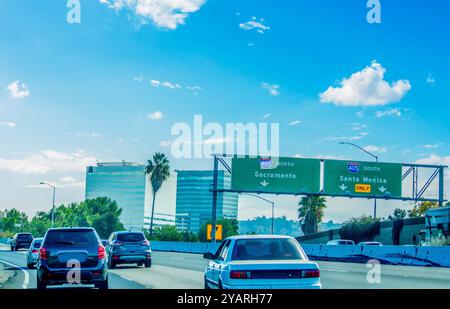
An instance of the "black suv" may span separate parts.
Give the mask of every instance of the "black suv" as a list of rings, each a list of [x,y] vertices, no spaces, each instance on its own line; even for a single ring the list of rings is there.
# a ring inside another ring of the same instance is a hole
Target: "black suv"
[[[37,263],[37,289],[45,289],[48,285],[77,284],[94,284],[96,288],[103,289],[108,289],[108,279],[105,250],[95,229],[91,228],[53,228],[48,230],[42,242]]]
[[[33,240],[33,237],[31,233],[17,233],[11,241],[10,243],[11,251],[16,251],[19,249],[29,249],[30,246]]]
[[[150,243],[142,232],[137,232],[121,231],[112,233],[109,239],[107,250],[109,268],[115,268],[119,264],[124,264],[135,263],[139,266],[145,265],[146,268],[151,267],[151,252]]]

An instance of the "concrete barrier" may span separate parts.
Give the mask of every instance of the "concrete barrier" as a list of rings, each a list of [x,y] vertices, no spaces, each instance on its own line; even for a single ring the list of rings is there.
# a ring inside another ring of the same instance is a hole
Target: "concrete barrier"
[[[361,263],[365,263],[371,259],[377,259],[383,264],[422,266],[450,267],[450,247],[437,247],[395,246],[391,245],[385,246],[360,246],[356,245],[350,246],[323,245],[317,244],[303,244],[302,246],[305,252],[311,260],[334,261]],[[151,246],[154,251],[178,252],[185,253],[202,254],[206,252],[216,252],[221,243],[200,243],[152,241]]]

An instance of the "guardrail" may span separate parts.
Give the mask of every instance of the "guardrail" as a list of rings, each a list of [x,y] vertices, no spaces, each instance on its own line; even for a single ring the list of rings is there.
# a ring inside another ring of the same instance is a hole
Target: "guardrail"
[[[421,266],[450,267],[450,246],[441,247],[421,246],[423,247],[413,246],[395,246],[391,245],[383,246],[360,246],[356,245],[350,246],[322,245],[316,244],[303,244],[302,246],[308,256],[311,260],[328,261],[334,261],[360,263],[365,263],[372,259],[377,259],[381,264]],[[221,243],[203,243],[175,242],[156,241],[152,241],[152,250],[159,251],[189,253],[202,254],[206,252],[215,252]]]

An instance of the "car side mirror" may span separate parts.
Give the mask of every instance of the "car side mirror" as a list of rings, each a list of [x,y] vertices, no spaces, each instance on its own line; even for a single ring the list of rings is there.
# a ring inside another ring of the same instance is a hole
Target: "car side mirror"
[[[206,252],[205,254],[204,252],[203,258],[206,259],[212,260],[215,259],[215,255],[214,255],[210,252]]]

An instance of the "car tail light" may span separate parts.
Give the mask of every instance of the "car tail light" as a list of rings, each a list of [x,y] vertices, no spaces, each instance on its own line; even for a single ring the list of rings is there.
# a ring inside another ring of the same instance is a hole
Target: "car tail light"
[[[150,244],[151,243],[147,240],[143,240],[145,241],[141,241],[140,243],[145,246],[149,246]]]
[[[320,270],[307,270],[305,271],[304,272],[303,277],[306,278],[315,278],[320,277]]]
[[[250,279],[251,275],[251,273],[246,271],[231,271],[230,274],[230,278],[233,279]]]
[[[38,253],[38,250],[37,249],[33,249],[32,252],[33,253]]]
[[[46,248],[40,248],[39,253],[39,255],[40,259],[45,260],[47,259],[47,255]]]
[[[98,259],[104,259],[106,255],[105,250],[105,249],[101,244],[98,248]]]

